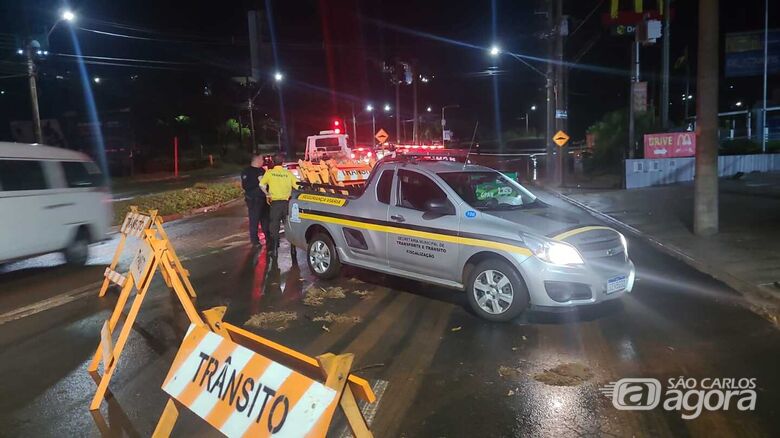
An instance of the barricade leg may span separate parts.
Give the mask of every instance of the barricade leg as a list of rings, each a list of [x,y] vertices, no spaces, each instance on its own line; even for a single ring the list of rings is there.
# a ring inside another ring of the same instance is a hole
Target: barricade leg
[[[174,290],[178,298],[188,317],[192,323],[200,325],[205,325],[193,303],[191,298],[181,281],[183,276],[176,275],[176,271],[172,267],[170,259],[170,253],[166,250],[159,252],[163,269],[167,271],[170,275],[171,283]]]
[[[341,396],[339,404],[346,417],[354,438],[371,438],[373,436],[366,423],[358,406],[353,393],[347,383],[352,363],[354,359],[354,355],[350,354],[344,354],[336,356],[330,353],[326,353],[316,358],[322,370],[323,376],[325,379],[325,385],[337,391]],[[319,423],[316,427],[320,427]]]
[[[178,407],[173,399],[170,397],[167,403],[155,429],[152,435],[153,438],[165,438],[169,437],[178,418],[179,412]]]
[[[156,230],[160,235],[163,241],[167,242],[166,248],[170,254],[174,264],[180,274],[181,280],[185,287],[187,292],[192,298],[196,298],[195,290],[189,279],[189,271],[184,268],[169,239],[163,227],[162,221],[160,218],[156,218],[155,225]],[[173,286],[168,283],[169,288]]]
[[[128,276],[124,286],[120,294],[117,302],[109,320],[109,330],[112,334],[123,311],[129,297],[134,287],[134,282],[132,276]],[[97,377],[96,373],[99,363],[102,358],[102,339],[88,367],[88,372],[93,375],[93,380]]]
[[[117,265],[124,246],[126,241],[127,237],[124,233],[120,233],[121,235],[118,245],[110,265],[109,266],[110,270],[114,271]],[[99,297],[103,297],[107,291],[110,284],[109,278],[105,276],[99,292]]]
[[[151,281],[146,281],[141,290],[138,291],[125,320],[118,338],[112,353],[113,357],[108,361],[109,365],[108,369],[104,369],[96,392],[90,406],[90,410],[94,410],[99,409],[100,405],[103,400],[113,373],[117,369],[117,364],[131,331]],[[155,271],[160,263],[157,257],[151,268],[151,272]]]

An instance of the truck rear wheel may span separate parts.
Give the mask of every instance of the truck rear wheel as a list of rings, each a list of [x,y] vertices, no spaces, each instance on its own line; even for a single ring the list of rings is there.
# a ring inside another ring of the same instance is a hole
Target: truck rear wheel
[[[322,279],[331,279],[335,277],[339,274],[341,266],[335,246],[330,236],[324,233],[316,233],[308,243],[307,260],[309,268],[314,275]]]
[[[529,304],[528,292],[524,282],[514,267],[504,260],[497,258],[491,258],[481,262],[474,267],[469,277],[466,289],[468,301],[474,312],[484,319],[497,322],[509,321],[517,316],[527,308]]]

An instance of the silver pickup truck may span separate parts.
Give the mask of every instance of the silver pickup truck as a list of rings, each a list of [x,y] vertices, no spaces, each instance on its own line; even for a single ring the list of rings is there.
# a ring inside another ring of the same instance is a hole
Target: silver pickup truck
[[[444,161],[420,161],[406,157],[383,160],[377,163],[361,193],[349,196],[312,191],[297,191],[291,201],[286,237],[295,246],[306,250],[308,266],[317,277],[328,279],[338,275],[341,265],[345,264],[465,291],[473,311],[483,318],[494,321],[508,321],[530,307],[550,310],[597,303],[618,298],[632,289],[635,276],[634,266],[628,256],[626,238],[614,229],[599,225],[590,225],[589,216],[576,214],[544,203],[521,185],[492,169],[475,165]]]

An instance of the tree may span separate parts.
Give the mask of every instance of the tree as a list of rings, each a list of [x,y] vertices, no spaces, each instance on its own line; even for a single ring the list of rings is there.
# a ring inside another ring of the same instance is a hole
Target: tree
[[[621,171],[621,159],[627,137],[628,112],[625,108],[607,113],[586,131],[595,135],[595,144],[591,156],[586,165],[586,171],[599,173]],[[641,138],[644,134],[655,131],[657,127],[651,112],[640,112],[635,115],[635,127],[637,138]]]

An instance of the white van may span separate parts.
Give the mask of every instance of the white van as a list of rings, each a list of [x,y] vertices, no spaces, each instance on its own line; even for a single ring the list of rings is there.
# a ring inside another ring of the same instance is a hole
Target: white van
[[[0,142],[0,263],[56,251],[63,251],[67,262],[71,264],[82,265],[87,262],[90,243],[105,239],[111,220],[111,200],[104,177],[95,163],[86,155],[70,150],[33,144]]]

